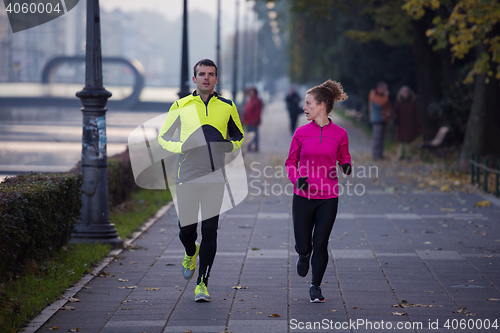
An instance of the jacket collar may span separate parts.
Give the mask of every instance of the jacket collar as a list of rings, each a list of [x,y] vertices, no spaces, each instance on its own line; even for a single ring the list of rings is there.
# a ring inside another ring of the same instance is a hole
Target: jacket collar
[[[328,120],[329,118],[329,123],[326,125],[322,127],[317,124],[313,121],[309,122],[314,126],[321,129],[322,128],[326,128],[332,125],[333,122],[332,121],[329,117]]]

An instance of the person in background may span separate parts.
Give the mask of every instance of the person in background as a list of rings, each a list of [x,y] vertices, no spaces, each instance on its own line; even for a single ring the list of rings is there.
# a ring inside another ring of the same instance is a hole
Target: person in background
[[[302,113],[302,111],[299,105],[300,100],[301,100],[299,96],[293,87],[291,87],[289,92],[285,99],[290,120],[290,126],[291,134],[293,135],[295,131],[297,125],[297,121],[298,115]]]
[[[258,128],[261,122],[262,102],[258,96],[258,91],[255,87],[251,87],[247,89],[248,101],[245,106],[245,111],[243,119],[243,123],[247,125],[246,129],[247,133],[251,132],[255,133],[253,140],[248,144],[248,152],[259,152],[259,133]]]
[[[396,96],[396,101],[394,105],[394,120],[397,127],[397,140],[399,143],[399,159],[401,160],[405,158],[411,159],[412,155],[411,143],[417,135],[419,125],[417,104],[416,104],[414,92],[407,86],[402,86],[399,90]]]
[[[299,276],[305,277],[309,270],[310,261],[312,268],[312,284],[309,289],[310,302],[325,302],[320,286],[328,263],[328,242],[336,218],[338,205],[338,188],[337,161],[343,173],[349,175],[351,171],[351,157],[349,151],[348,135],[345,129],[333,123],[328,116],[333,109],[335,102],[347,99],[341,84],[335,81],[328,80],[322,84],[308,90],[305,99],[304,112],[309,123],[298,128],[293,135],[288,156],[285,164],[288,177],[294,186],[294,192],[292,204],[292,212],[295,242],[295,248],[299,256],[297,263],[297,272]]]
[[[389,99],[389,91],[386,83],[382,81],[377,83],[376,89],[372,89],[369,94],[369,101],[368,106],[370,122],[372,126],[372,158],[375,160],[379,160],[383,159],[383,154],[385,134],[385,128],[391,114],[391,103]]]

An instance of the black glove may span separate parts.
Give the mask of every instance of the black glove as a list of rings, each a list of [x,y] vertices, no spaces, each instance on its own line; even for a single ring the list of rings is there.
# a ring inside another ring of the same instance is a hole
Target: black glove
[[[350,164],[351,163],[346,163],[342,165],[341,166],[342,170],[344,174],[349,175],[351,174],[352,168]]]
[[[300,190],[307,190],[309,183],[305,180],[309,177],[302,177],[298,178],[295,185]]]

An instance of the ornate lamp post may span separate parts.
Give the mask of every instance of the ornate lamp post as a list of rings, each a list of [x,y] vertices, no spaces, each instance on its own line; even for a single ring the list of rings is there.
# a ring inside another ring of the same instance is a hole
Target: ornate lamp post
[[[82,110],[83,116],[82,154],[81,162],[84,179],[82,201],[81,217],[73,235],[72,242],[80,242],[84,241],[108,243],[120,248],[124,243],[118,236],[115,226],[109,222],[109,211],[107,165],[106,112],[105,105],[112,94],[103,87],[100,30],[100,23],[99,0],[87,0],[86,58],[85,87],[75,95],[81,99],[83,106]]]
[[[187,0],[184,0],[183,19],[183,25],[182,48],[181,73],[180,91],[178,94],[180,98],[184,97],[190,94],[189,87],[188,61],[188,19]]]

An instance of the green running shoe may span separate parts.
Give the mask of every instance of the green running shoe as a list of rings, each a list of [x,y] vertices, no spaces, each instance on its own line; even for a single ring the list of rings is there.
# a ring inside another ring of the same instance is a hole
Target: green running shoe
[[[182,274],[184,278],[188,280],[192,278],[194,275],[196,271],[196,259],[198,255],[199,251],[199,244],[195,243],[196,247],[196,251],[194,255],[189,257],[186,253],[183,260],[182,265]]]
[[[195,291],[195,301],[198,302],[209,302],[211,301],[211,297],[208,292],[205,284],[202,279],[202,281],[196,286]]]

